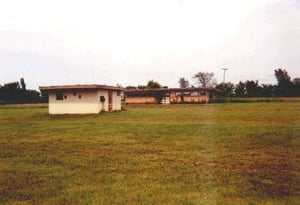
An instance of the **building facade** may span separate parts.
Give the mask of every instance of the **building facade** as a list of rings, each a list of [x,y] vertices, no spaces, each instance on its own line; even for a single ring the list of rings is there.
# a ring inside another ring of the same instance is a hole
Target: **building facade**
[[[125,91],[125,100],[126,104],[168,104],[189,103],[208,103],[212,99],[216,98],[220,92],[216,89],[212,88],[171,88],[167,89],[157,89],[129,90]]]
[[[123,89],[118,87],[103,85],[69,85],[65,86],[42,86],[39,88],[42,93],[47,93],[49,97],[49,114],[94,114],[102,112],[109,112],[121,110],[121,92],[123,92]]]

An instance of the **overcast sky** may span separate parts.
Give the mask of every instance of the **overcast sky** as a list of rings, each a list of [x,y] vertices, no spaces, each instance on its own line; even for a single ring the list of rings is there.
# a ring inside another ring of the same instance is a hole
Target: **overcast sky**
[[[292,78],[300,77],[300,0],[162,0],[72,0],[10,0],[0,2],[0,84],[18,80],[23,76],[29,89],[37,89],[41,85],[83,84],[132,85],[141,85],[152,79],[170,87],[178,87],[178,81],[180,77],[185,77],[193,84],[192,76],[198,72],[214,72],[218,82],[222,82],[223,74],[222,68],[228,68],[226,75],[226,81],[236,83],[240,80],[257,80],[261,83],[276,83],[273,69],[286,68]]]

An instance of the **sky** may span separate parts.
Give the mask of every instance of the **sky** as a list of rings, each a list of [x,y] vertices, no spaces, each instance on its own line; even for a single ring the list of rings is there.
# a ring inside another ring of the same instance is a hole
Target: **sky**
[[[170,87],[179,87],[178,80],[183,77],[189,80],[192,85],[196,83],[192,76],[198,72],[213,72],[219,83],[223,81],[223,68],[228,68],[224,81],[236,83],[248,80],[257,80],[261,83],[276,84],[274,69],[281,68],[286,69],[292,78],[300,77],[300,0],[156,0],[25,0],[0,1],[0,84],[16,81],[23,77],[28,89],[38,89],[39,86],[81,84],[100,84],[129,86],[145,85],[150,79]]]

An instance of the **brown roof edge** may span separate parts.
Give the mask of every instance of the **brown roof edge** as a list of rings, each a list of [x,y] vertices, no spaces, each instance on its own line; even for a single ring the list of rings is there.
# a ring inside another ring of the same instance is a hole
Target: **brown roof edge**
[[[96,89],[113,90],[121,91],[125,91],[126,89],[120,87],[104,85],[93,84],[91,85],[66,85],[48,86],[41,86],[38,88],[42,91],[66,90],[79,90],[83,89],[87,90]]]
[[[162,88],[159,88],[155,89],[126,89],[125,92],[154,92],[163,91],[167,91],[170,89]]]
[[[124,91],[129,93],[142,92],[153,92],[166,91],[164,92],[173,91],[183,92],[188,91],[186,92],[191,91],[212,91],[221,92],[221,91],[215,88],[205,87],[197,87],[193,88],[174,88],[158,89],[144,89],[128,90]]]
[[[219,94],[224,92],[220,90],[212,87],[196,87],[194,88],[171,88],[170,91],[181,92],[186,92],[201,91],[208,91],[213,93],[217,93],[215,94],[219,93]]]
[[[210,87],[195,87],[191,88],[169,88],[170,91],[218,91],[217,89]]]

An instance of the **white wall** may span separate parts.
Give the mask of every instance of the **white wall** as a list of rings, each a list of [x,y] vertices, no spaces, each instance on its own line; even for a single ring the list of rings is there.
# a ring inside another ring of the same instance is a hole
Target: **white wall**
[[[97,91],[97,96],[96,96],[98,107],[98,112],[96,113],[100,113],[104,108],[104,111],[108,111],[108,92],[106,91]],[[103,103],[100,102],[100,96],[104,96],[105,98],[105,102]]]
[[[118,95],[118,91],[113,91],[113,110],[121,110],[121,93],[118,97],[117,93]]]
[[[101,112],[104,107],[104,111],[108,111],[108,91],[101,91],[95,90],[97,91],[76,91],[76,95],[74,95],[74,91],[64,91],[64,100],[56,100],[56,92],[49,93],[49,114],[80,114],[97,113]],[[117,91],[113,91],[113,110],[121,110],[121,97],[117,95]],[[100,101],[100,96],[105,96],[105,101],[102,106],[102,104]]]

